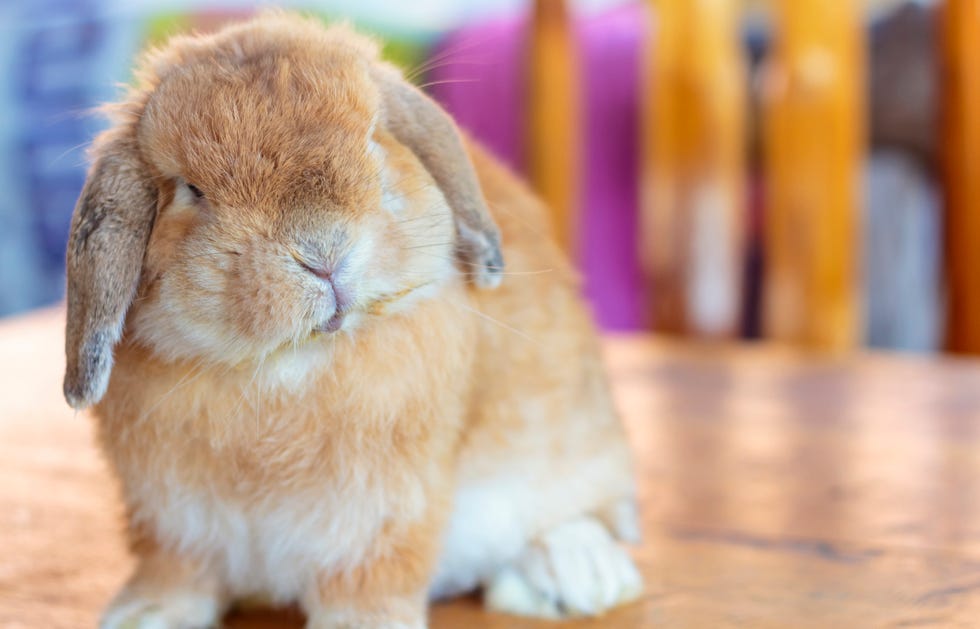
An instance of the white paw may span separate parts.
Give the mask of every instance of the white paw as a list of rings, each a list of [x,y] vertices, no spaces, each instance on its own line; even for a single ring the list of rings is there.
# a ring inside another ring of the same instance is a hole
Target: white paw
[[[634,498],[626,498],[609,505],[597,515],[618,540],[632,544],[640,544],[642,537],[640,526],[637,504]]]
[[[491,610],[518,615],[554,619],[578,616],[596,616],[614,607],[637,599],[642,593],[642,579],[631,558],[612,537],[607,529],[594,518],[584,517],[561,525],[546,534],[526,550],[525,554],[514,564],[497,573],[484,587],[484,604]]]
[[[152,600],[130,597],[123,593],[104,614],[100,623],[100,629],[207,629],[218,625],[221,613],[213,599],[191,595],[177,595],[157,600]]]
[[[305,629],[428,629],[425,620],[421,619],[415,621],[401,620],[391,620],[358,614],[330,612],[314,612],[308,616]]]

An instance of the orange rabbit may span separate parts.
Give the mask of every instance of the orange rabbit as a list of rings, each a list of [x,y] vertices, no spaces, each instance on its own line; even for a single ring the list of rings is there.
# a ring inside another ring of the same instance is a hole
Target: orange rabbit
[[[476,144],[462,138],[447,114],[381,60],[375,43],[348,30],[274,11],[208,36],[177,37],[144,59],[136,88],[112,110],[114,126],[96,141],[94,164],[74,214],[68,251],[67,400],[78,409],[94,404],[102,447],[121,484],[137,568],[102,618],[102,627],[198,628],[215,625],[234,601],[250,597],[303,606],[310,627],[425,627],[428,600],[483,587],[487,606],[511,613],[551,617],[597,614],[640,594],[639,573],[616,540],[636,538],[634,491],[628,450],[600,365],[595,332],[578,294],[577,278],[549,235],[541,203]]]

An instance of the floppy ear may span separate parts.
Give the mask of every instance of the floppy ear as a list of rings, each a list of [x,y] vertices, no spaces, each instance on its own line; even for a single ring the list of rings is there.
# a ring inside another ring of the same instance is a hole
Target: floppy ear
[[[482,193],[474,168],[464,148],[461,137],[449,115],[437,104],[422,92],[404,80],[394,68],[381,66],[374,69],[374,76],[381,92],[382,104],[382,121],[397,140],[412,150],[432,176],[442,191],[454,215],[458,241],[457,252],[477,286],[490,289],[500,284],[504,263],[500,243],[499,231],[490,214]]]
[[[106,391],[113,360],[112,352],[122,333],[125,315],[134,297],[140,277],[145,250],[156,212],[157,191],[140,158],[135,137],[116,131],[103,138],[95,151],[97,158],[89,173],[72,218],[66,258],[67,282],[66,372],[64,382],[64,394],[71,407],[83,408],[99,401]]]

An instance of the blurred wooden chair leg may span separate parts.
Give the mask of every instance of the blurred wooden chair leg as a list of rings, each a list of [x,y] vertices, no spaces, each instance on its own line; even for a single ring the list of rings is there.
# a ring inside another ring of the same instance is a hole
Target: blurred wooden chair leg
[[[645,53],[642,189],[642,249],[645,269],[652,283],[654,328],[662,331],[709,336],[730,336],[738,331],[744,248],[745,210],[746,74],[739,27],[740,2],[736,0],[658,0],[653,2],[654,40]]]
[[[859,294],[860,226],[860,194],[865,158],[865,39],[861,3],[820,0],[797,0],[774,3],[775,40],[765,85],[764,145],[766,170],[766,267],[764,305],[764,329],[769,337],[826,350],[845,350],[859,344],[862,330]]]
[[[536,0],[531,21],[527,84],[528,91],[527,162],[532,185],[547,203],[560,243],[567,252],[574,256],[575,250],[577,215],[577,201],[580,196],[581,116],[579,81],[579,66],[571,16],[564,0]]]
[[[941,10],[941,39],[943,67],[943,130],[942,141],[946,210],[946,260],[948,291],[947,347],[954,352],[980,353],[980,0],[946,0]]]

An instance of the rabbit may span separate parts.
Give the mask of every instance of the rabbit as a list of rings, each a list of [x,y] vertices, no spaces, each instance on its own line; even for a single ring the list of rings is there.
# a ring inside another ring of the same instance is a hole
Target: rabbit
[[[244,600],[301,607],[311,628],[425,628],[430,601],[482,589],[486,607],[505,613],[554,618],[595,615],[642,596],[642,578],[623,544],[638,539],[636,493],[629,448],[603,372],[595,328],[579,295],[580,280],[552,237],[543,206],[515,176],[457,128],[447,113],[380,58],[378,43],[344,25],[329,26],[292,13],[271,11],[207,35],[177,35],[141,60],[134,87],[108,111],[112,125],[93,142],[93,163],[72,217],[67,253],[66,400],[77,409],[92,407],[100,446],[120,485],[136,568],[101,618],[101,627],[199,628],[218,625],[227,609]]]

